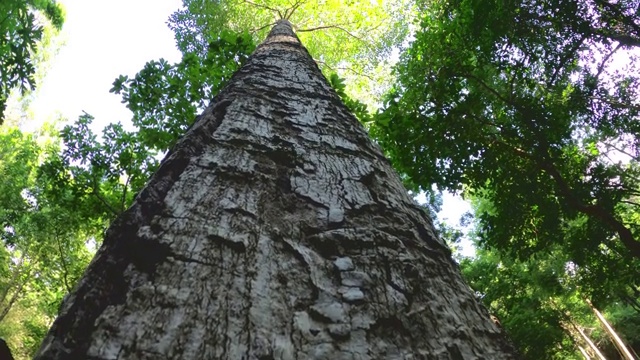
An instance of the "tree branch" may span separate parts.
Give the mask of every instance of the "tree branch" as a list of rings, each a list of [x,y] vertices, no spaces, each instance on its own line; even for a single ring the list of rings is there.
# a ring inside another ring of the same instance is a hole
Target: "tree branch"
[[[615,150],[623,154],[628,156],[633,159],[637,161],[638,159],[639,158],[635,155],[631,154],[628,152],[622,149],[621,149],[610,143],[604,143],[605,147],[614,149]]]
[[[126,195],[128,190],[128,186],[133,176],[132,177],[131,175],[127,177],[127,180],[124,186],[123,192],[121,200],[121,211],[124,211],[126,206]]]
[[[632,256],[640,259],[640,242],[636,240],[631,232],[620,220],[597,204],[588,205],[575,197],[572,190],[555,166],[549,161],[542,161],[539,164],[542,169],[549,174],[556,183],[560,192],[570,205],[578,211],[601,221],[617,233],[623,245],[628,249]]]
[[[59,238],[59,234],[57,231],[54,237],[55,237],[60,256],[61,263],[63,271],[63,279],[67,292],[71,292],[72,289],[68,281],[68,269],[67,264],[65,260],[63,251],[62,250],[62,246]]]
[[[625,15],[623,11],[619,8],[618,4],[614,4],[606,0],[595,0],[595,3],[601,6],[616,16],[615,20],[619,20],[627,29],[625,30],[630,30],[640,35],[640,26],[637,25],[632,17]],[[640,46],[640,38],[628,34],[612,33],[610,29],[614,29],[614,25],[607,21],[605,21],[604,27],[608,30],[597,29],[596,33],[606,38],[616,41],[625,46]]]
[[[94,194],[98,200],[103,203],[112,214],[116,216],[120,214],[120,212],[119,212],[114,208],[100,195],[98,191],[94,188],[92,194]]]
[[[638,203],[628,200],[621,200],[620,202],[628,204],[635,206],[640,206],[640,203]]]
[[[556,68],[551,78],[547,84],[548,86],[552,86],[555,80],[561,69],[565,67],[566,63],[573,57],[580,48],[584,42],[587,38],[587,35],[582,34],[579,41],[575,44],[573,48],[561,59],[560,64]]]
[[[336,29],[340,30],[344,32],[348,35],[368,45],[368,43],[364,40],[353,34],[341,26],[353,24],[351,23],[345,23],[347,24],[329,25],[323,25],[312,28],[304,29],[298,29],[295,31],[300,32],[310,32],[318,30],[331,29]]]
[[[276,24],[275,22],[273,23],[268,24],[256,29],[250,31],[251,34],[252,32],[252,34],[260,31],[264,29],[265,28],[270,27]]]
[[[246,3],[256,7],[265,9],[276,13],[279,17],[279,19],[285,19],[280,11],[280,10],[261,4],[258,4],[248,0],[244,0],[244,3]]]
[[[12,278],[9,284],[3,289],[2,294],[0,297],[0,304],[4,302],[9,292],[9,289],[13,286],[18,283],[18,279],[20,275],[24,260],[24,254],[18,259],[17,263],[14,268],[12,274],[13,272]],[[2,321],[1,317],[0,319],[0,323]]]
[[[630,252],[635,257],[640,258],[640,242],[636,240],[630,230],[619,220],[612,214],[596,204],[592,205],[585,204],[575,197],[572,190],[554,164],[549,155],[547,155],[547,159],[533,159],[541,169],[548,173],[556,183],[559,189],[560,194],[564,197],[569,205],[578,211],[601,221],[617,233],[622,243]],[[499,99],[515,107],[520,111],[524,110],[504,97],[494,89],[486,84],[480,79],[472,75],[468,75],[462,77],[473,79]],[[549,147],[545,138],[539,138],[540,144],[539,151],[549,154]],[[533,132],[539,137],[542,136],[536,132]],[[518,152],[522,155],[525,154]]]
[[[6,316],[19,297],[23,287],[24,287],[24,282],[22,282],[19,287],[20,288],[16,289],[11,298],[8,304],[5,306],[0,314],[0,321],[2,321]]]
[[[595,96],[591,96],[590,99],[593,100],[600,101],[607,104],[613,108],[616,108],[621,109],[619,108],[627,109],[640,112],[640,105],[628,104],[623,103],[612,99],[610,98]]]
[[[512,100],[505,97],[496,90],[487,84],[481,79],[476,76],[471,74],[453,73],[452,76],[459,77],[476,81],[480,85],[500,100],[506,104],[518,108],[518,104],[514,103]]]
[[[19,298],[22,290],[27,281],[20,281],[19,276],[23,275],[22,274],[22,267],[24,259],[24,254],[21,260],[21,265],[19,269],[17,269],[16,278],[16,282],[12,281],[12,286],[18,285],[6,306],[5,305],[0,313],[0,323],[4,319],[12,307]],[[8,291],[8,287],[3,297],[2,302],[5,300],[9,290]],[[26,274],[26,277],[29,278],[31,271],[29,268]]]
[[[352,68],[348,67],[340,67],[334,68],[330,66],[325,62],[321,60],[317,59],[314,59],[316,62],[325,66],[330,70],[336,73],[335,69],[341,70],[345,70],[350,71],[359,76],[363,76],[373,81],[373,77],[367,74],[358,71]]]
[[[284,19],[289,20],[293,14],[298,8],[301,5],[306,1],[304,0],[297,0],[294,5],[293,5],[289,8],[285,10],[284,15]]]
[[[605,65],[613,54],[623,46],[620,42],[610,53],[605,56],[601,64],[599,65],[598,70],[595,76],[596,80],[598,79],[604,70]]]

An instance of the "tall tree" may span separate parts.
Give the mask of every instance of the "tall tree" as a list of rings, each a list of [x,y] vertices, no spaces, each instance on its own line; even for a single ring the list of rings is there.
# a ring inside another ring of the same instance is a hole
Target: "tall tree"
[[[59,145],[53,127],[43,127],[38,133],[28,134],[6,124],[0,130],[0,231],[0,337],[5,339],[18,359],[33,358],[51,322],[55,317],[61,300],[81,276],[92,255],[85,245],[87,239],[98,236],[103,228],[98,205],[67,191],[53,193],[52,189],[59,189],[57,183],[64,179],[52,178],[45,175],[40,164],[45,158],[58,158]],[[74,172],[75,179],[80,181],[79,172]]]
[[[435,180],[441,188],[460,190],[488,199],[492,210],[481,213],[482,239],[489,245],[523,259],[549,251],[555,245],[560,245],[590,287],[596,289],[611,274],[628,279],[629,286],[638,286],[637,275],[640,268],[640,235],[637,218],[640,194],[638,121],[640,114],[638,87],[640,72],[633,50],[639,43],[637,1],[560,1],[452,0],[454,1],[419,1],[422,12],[415,40],[403,57],[398,70],[400,82],[388,99],[386,109],[376,120],[377,139],[400,171],[416,186],[430,188]],[[612,293],[608,288],[600,293]]]
[[[286,20],[280,20],[261,45],[170,152],[132,206],[109,228],[102,246],[77,287],[66,301],[35,359],[83,358],[238,359],[281,358],[478,358],[505,359],[516,358],[511,346],[463,281],[447,247],[435,236],[428,216],[413,203],[381,152],[332,90]]]

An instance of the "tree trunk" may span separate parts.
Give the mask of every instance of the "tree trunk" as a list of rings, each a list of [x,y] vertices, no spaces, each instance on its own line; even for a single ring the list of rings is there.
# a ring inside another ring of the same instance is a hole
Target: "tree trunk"
[[[5,340],[0,338],[0,360],[14,360],[14,357],[13,357],[10,349],[5,341]]]
[[[446,245],[438,239],[428,216],[412,201],[381,151],[335,94],[285,19],[280,22],[170,153],[135,202],[108,230],[103,244],[75,290],[67,298],[35,359],[510,359],[517,355],[462,279]]]

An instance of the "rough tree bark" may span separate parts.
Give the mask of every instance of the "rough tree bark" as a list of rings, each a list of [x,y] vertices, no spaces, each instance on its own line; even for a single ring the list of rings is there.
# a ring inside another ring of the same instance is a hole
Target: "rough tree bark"
[[[170,153],[135,202],[108,230],[105,241],[77,287],[65,302],[35,359],[511,359],[517,355],[462,279],[446,245],[436,237],[430,220],[408,195],[383,154],[335,94],[285,19],[281,21]]]

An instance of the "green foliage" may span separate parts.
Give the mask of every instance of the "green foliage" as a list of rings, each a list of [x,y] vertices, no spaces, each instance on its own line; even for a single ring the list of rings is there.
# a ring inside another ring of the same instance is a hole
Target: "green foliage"
[[[548,254],[541,254],[527,260],[518,260],[493,250],[479,249],[476,257],[463,259],[460,264],[464,276],[481,300],[499,320],[524,357],[528,359],[583,359],[576,346],[589,347],[579,334],[578,328],[582,329],[608,358],[617,358],[616,351],[607,334],[592,312],[585,300],[582,286],[583,280],[575,274],[573,264],[568,261],[560,246],[555,246]],[[640,320],[638,308],[634,308],[640,299],[637,293],[624,302],[612,302],[605,310],[605,316],[628,346],[638,349],[638,324]]]
[[[10,348],[15,359],[20,360],[25,359],[32,359],[35,353],[39,347],[52,319],[42,315],[42,313],[33,303],[25,301],[20,301],[13,306],[11,311],[3,320],[0,324],[0,337],[6,340]]]
[[[51,156],[40,167],[40,177],[47,185],[41,190],[54,202],[76,210],[85,223],[101,225],[108,222],[127,208],[133,200],[134,194],[142,188],[150,175],[158,167],[159,162],[156,158],[157,153],[144,146],[137,132],[126,131],[120,123],[110,124],[103,129],[100,141],[90,128],[93,117],[85,113],[72,125],[65,126],[60,135],[65,148],[59,155]]]
[[[346,87],[345,80],[335,73],[332,73],[328,79],[329,83],[339,96],[344,104],[359,121],[365,125],[366,125],[371,121],[372,117],[368,110],[367,106],[363,103],[356,99],[351,98],[346,92]]]
[[[408,1],[184,1],[184,9],[173,14],[169,22],[184,58],[174,65],[162,59],[148,62],[135,76],[119,75],[110,92],[118,94],[133,113],[133,131],[119,124],[108,125],[100,136],[90,129],[93,118],[86,113],[46,145],[14,128],[0,135],[0,241],[0,331],[23,358],[31,356],[65,293],[76,283],[107,223],[129,206],[158,164],[158,158],[171,148],[253,51],[277,18],[288,18],[348,109],[367,127],[386,150],[410,191],[427,190],[427,210],[433,218],[443,201],[433,182],[443,189],[463,191],[476,199],[478,258],[460,260],[465,275],[526,356],[531,359],[578,358],[568,323],[594,324],[580,297],[587,296],[600,306],[610,306],[615,322],[630,342],[637,341],[637,276],[640,265],[624,228],[637,238],[639,184],[637,72],[632,63],[621,72],[610,66],[610,54],[640,43],[628,2],[533,1],[465,0],[419,2],[418,32],[397,68],[399,82],[386,98],[383,111],[373,115],[346,87],[365,87],[352,77],[367,78],[407,35],[414,6]],[[34,0],[28,5],[46,12],[58,27],[62,14],[52,0]],[[437,221],[440,234],[452,247],[458,245],[462,232]],[[32,87],[32,69],[26,67],[15,78]],[[630,162],[606,159],[614,154],[629,153]]]
[[[247,32],[251,34],[255,43],[261,42],[278,19],[288,19],[292,24],[299,38],[326,75],[334,72],[347,79],[352,90],[359,88],[368,88],[363,92],[370,93],[381,84],[377,81],[371,85],[372,74],[379,70],[375,67],[390,56],[392,49],[402,43],[409,33],[409,24],[413,14],[413,0],[397,0],[389,1],[373,0],[351,1],[329,0],[314,1],[306,0],[207,1],[183,0],[184,8],[171,15],[169,27],[175,31],[178,48],[184,53],[195,53],[203,57],[210,42],[221,37],[220,33],[226,30],[240,33]]]
[[[411,15],[412,2],[400,0],[392,1],[341,1],[333,0],[311,1],[302,0],[293,2],[280,0],[270,1],[216,1],[208,2],[184,0],[182,9],[173,14],[168,24],[175,31],[178,48],[184,53],[196,52],[203,55],[210,40],[220,37],[220,31],[224,29],[239,32],[250,32],[256,42],[261,42],[277,19],[288,19],[294,26],[306,48],[316,57],[332,68],[347,60],[355,63],[359,58],[363,65],[373,63],[387,56],[392,47],[402,42],[408,32],[407,20]]]
[[[464,273],[498,317],[527,357],[534,359],[574,356],[570,338],[564,330],[567,320],[565,311],[570,311],[574,320],[585,324],[592,321],[576,314],[580,297],[592,299],[600,309],[623,302],[628,308],[637,303],[638,275],[640,271],[639,185],[638,160],[640,154],[638,86],[640,75],[634,51],[640,44],[639,19],[635,2],[571,1],[434,0],[418,2],[419,16],[415,38],[395,69],[399,81],[386,96],[383,109],[374,116],[370,129],[411,190],[431,189],[433,182],[441,189],[464,192],[476,201],[478,259],[463,260]]]
[[[569,335],[563,328],[563,323],[568,321],[555,300],[565,296],[561,282],[565,264],[553,257],[546,259],[520,262],[491,252],[480,250],[476,259],[464,259],[460,264],[465,278],[479,294],[483,302],[499,320],[525,359],[569,359],[574,352]]]
[[[120,124],[111,124],[104,128],[100,139],[90,128],[93,118],[86,113],[74,124],[66,126],[60,133],[60,139],[56,138],[52,128],[37,136],[23,133],[15,128],[5,127],[0,129],[0,204],[0,238],[2,242],[0,248],[0,333],[12,346],[17,358],[32,358],[52,320],[57,314],[59,305],[66,293],[71,290],[82,274],[109,223],[133,201],[134,194],[142,188],[150,175],[158,166],[157,153],[147,149],[139,139],[139,133],[124,130]]]
[[[56,155],[59,149],[56,139],[51,137],[51,129],[44,128],[42,133],[36,135],[26,134],[15,128],[2,127],[0,133],[0,226],[0,334],[9,341],[17,357],[23,358],[31,357],[38,346],[42,335],[57,312],[61,300],[78,280],[92,255],[84,243],[91,237],[95,237],[102,228],[85,222],[82,213],[77,212],[78,202],[70,203],[60,202],[46,191],[51,185],[47,178],[39,176],[41,162]]]
[[[154,150],[165,151],[169,149],[194,121],[196,114],[204,110],[208,103],[220,90],[254,50],[255,46],[251,38],[247,33],[237,34],[222,30],[220,37],[210,42],[204,55],[193,52],[184,53],[181,62],[170,66],[164,59],[148,62],[132,80],[123,74],[115,80],[111,92],[122,95],[122,100],[133,113],[133,125],[138,128],[137,135],[140,145]]]
[[[3,114],[5,109],[8,96],[14,88],[19,88],[21,92],[33,88],[35,84],[34,77],[35,69],[32,59],[33,55],[37,50],[37,45],[43,34],[43,29],[36,18],[33,10],[42,12],[56,29],[60,29],[64,21],[64,14],[62,9],[55,0],[31,0],[27,1],[17,0],[6,0],[0,3],[0,42],[0,126],[4,120]]]
[[[399,83],[386,99],[384,111],[377,115],[372,131],[397,168],[414,188],[430,188],[433,182],[445,189],[462,190],[491,202],[491,211],[480,213],[482,243],[523,260],[540,253],[548,253],[554,245],[560,245],[578,267],[595,292],[612,271],[636,284],[633,278],[640,268],[640,244],[637,223],[630,221],[638,211],[636,199],[640,189],[637,174],[638,110],[635,84],[640,76],[633,62],[621,72],[609,64],[609,54],[623,51],[612,41],[611,32],[603,27],[613,21],[626,22],[630,16],[626,10],[619,14],[599,2],[462,0],[421,2],[422,11],[415,40],[402,58],[398,67]],[[628,163],[610,159],[617,153],[614,147],[629,154]],[[613,288],[607,287],[592,295],[603,299]],[[638,36],[629,28],[624,28],[628,36]]]
[[[623,303],[615,303],[608,307],[604,313],[605,317],[627,346],[633,349],[637,352],[640,348],[640,318],[638,315],[638,310]],[[607,358],[616,358],[618,355],[618,351],[608,338],[606,331],[601,327],[599,327],[591,334],[601,345],[602,350]]]

